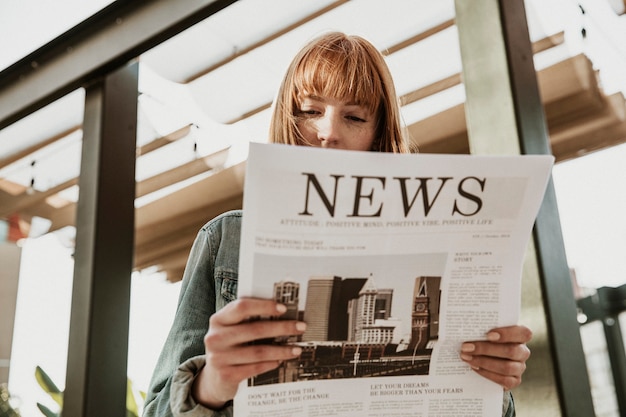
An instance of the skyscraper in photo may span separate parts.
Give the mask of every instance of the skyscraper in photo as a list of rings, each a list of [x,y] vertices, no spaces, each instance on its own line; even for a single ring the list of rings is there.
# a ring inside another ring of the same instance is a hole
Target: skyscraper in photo
[[[366,282],[366,278],[349,278],[343,279],[337,276],[314,276],[309,279],[303,320],[307,322],[307,330],[303,337],[303,341],[339,341],[348,340],[348,306],[349,300],[357,297],[358,293]]]

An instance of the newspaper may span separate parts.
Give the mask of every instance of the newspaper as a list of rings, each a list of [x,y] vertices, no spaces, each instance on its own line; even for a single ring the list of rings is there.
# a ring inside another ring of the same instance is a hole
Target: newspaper
[[[489,329],[519,322],[521,275],[525,251],[554,161],[552,155],[488,156],[377,153],[252,143],[245,177],[238,297],[274,298],[289,307],[283,318],[307,321],[307,330],[302,337],[287,337],[274,342],[300,345],[303,354],[269,372],[242,382],[234,401],[235,416],[277,417],[284,416],[499,416],[502,412],[502,387],[476,374],[459,357],[461,342],[484,339]]]

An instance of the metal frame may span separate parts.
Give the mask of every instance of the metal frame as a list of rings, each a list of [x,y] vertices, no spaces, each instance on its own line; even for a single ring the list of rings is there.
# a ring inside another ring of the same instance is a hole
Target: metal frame
[[[548,133],[534,67],[532,50],[523,0],[456,0],[457,18],[462,55],[464,80],[467,93],[466,107],[471,153],[496,154],[551,154]],[[561,410],[565,416],[594,416],[594,410],[577,318],[577,311],[562,236],[554,188],[550,180],[534,229],[534,244],[552,355],[552,360]]]
[[[559,398],[565,416],[591,416],[595,415],[577,316],[577,308],[572,286],[572,282],[564,246],[555,192],[552,180],[549,181],[544,200],[537,217],[533,233],[541,280],[544,305],[551,343],[556,379],[559,389]],[[551,154],[548,131],[544,115],[534,68],[533,58],[523,1],[499,0],[511,83],[512,97],[515,104],[515,114],[522,153],[529,154]]]
[[[89,416],[123,416],[126,412],[126,395],[130,280],[133,264],[135,182],[138,69],[138,62],[110,74],[87,88],[84,120],[81,171],[79,179],[80,195],[78,203],[76,247],[66,382],[64,398],[63,415],[68,417]]]
[[[581,311],[586,316],[586,320],[582,325],[590,323],[598,320],[602,322],[610,362],[616,397],[620,415],[626,415],[626,353],[623,334],[618,316],[626,310],[626,285],[614,288],[610,287],[603,287],[598,289],[596,294],[578,300],[577,304]]]
[[[0,129],[5,127],[87,83],[116,69],[153,47],[206,18],[234,2],[236,0],[145,0],[141,1],[117,0],[93,16],[14,64],[0,73]]]

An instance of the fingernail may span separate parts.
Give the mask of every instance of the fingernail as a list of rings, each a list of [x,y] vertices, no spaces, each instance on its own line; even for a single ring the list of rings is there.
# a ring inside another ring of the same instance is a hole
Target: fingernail
[[[487,340],[494,342],[500,340],[501,336],[499,333],[495,332],[489,332],[486,336]]]
[[[466,361],[470,361],[474,358],[470,355],[465,354],[461,354],[460,357],[462,360]]]
[[[307,327],[306,323],[304,322],[297,322],[296,325],[296,329],[299,331],[305,331]]]
[[[276,306],[276,310],[281,314],[285,313],[287,311],[287,307],[285,305],[281,304],[277,304]]]
[[[302,352],[302,348],[298,347],[293,347],[291,351],[292,355],[297,356],[299,356]]]
[[[463,343],[461,347],[461,351],[464,352],[473,352],[475,349],[475,345],[471,343]]]

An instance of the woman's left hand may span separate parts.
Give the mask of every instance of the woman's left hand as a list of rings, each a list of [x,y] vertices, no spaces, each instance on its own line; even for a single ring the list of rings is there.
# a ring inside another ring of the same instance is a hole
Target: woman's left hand
[[[470,365],[474,371],[486,378],[500,385],[506,390],[510,390],[521,384],[523,374],[526,368],[526,362],[530,355],[530,351],[526,344],[532,337],[532,331],[524,326],[517,325],[493,329],[488,332],[486,341],[474,341],[462,343],[460,358]]]

